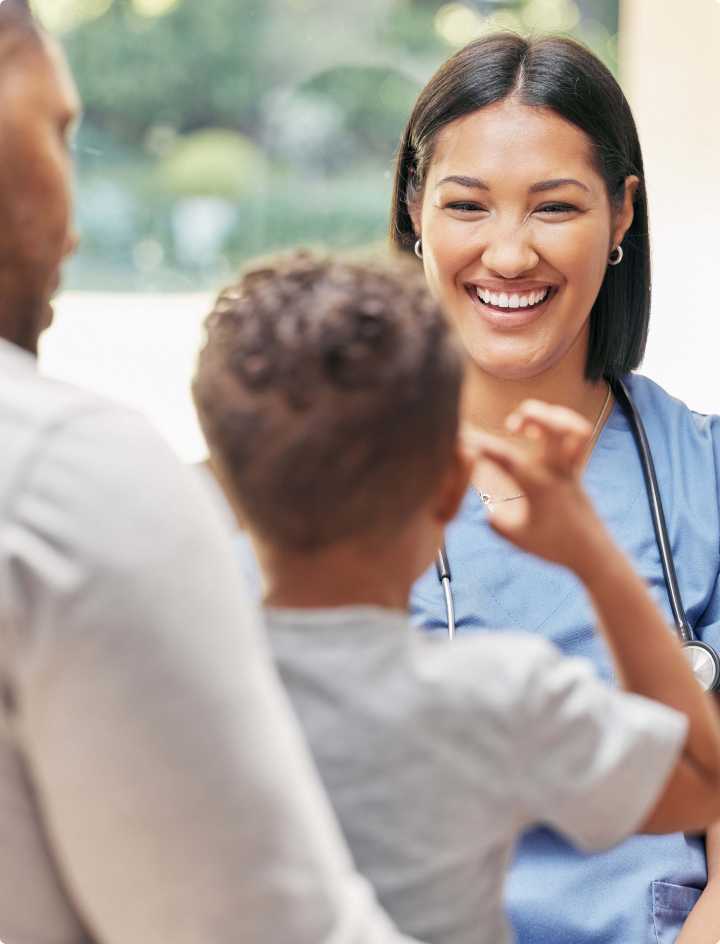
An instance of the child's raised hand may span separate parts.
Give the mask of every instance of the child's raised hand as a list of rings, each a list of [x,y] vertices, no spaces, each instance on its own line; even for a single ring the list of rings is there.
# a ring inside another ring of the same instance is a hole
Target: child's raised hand
[[[525,441],[508,441],[495,436],[483,435],[478,443],[482,457],[502,469],[513,481],[524,497],[516,501],[499,502],[489,506],[491,524],[501,534],[520,548],[575,570],[581,569],[594,542],[604,530],[581,484],[582,468],[592,439],[592,428],[586,420],[574,411],[535,400],[526,400],[508,417],[507,428]]]

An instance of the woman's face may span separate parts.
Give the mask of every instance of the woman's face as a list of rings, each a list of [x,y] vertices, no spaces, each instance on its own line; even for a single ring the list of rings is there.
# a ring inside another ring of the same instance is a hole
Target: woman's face
[[[526,106],[507,100],[456,120],[439,132],[421,203],[411,209],[416,232],[422,239],[424,266],[431,290],[453,320],[472,359],[482,371],[502,379],[531,379],[571,358],[582,376],[586,362],[590,312],[603,280],[611,249],[620,242],[632,220],[632,199],[638,180],[628,177],[624,206],[612,211],[603,179],[593,167],[590,141],[584,133],[549,110]]]
[[[51,320],[50,299],[59,286],[62,262],[75,247],[76,239],[72,224],[72,167],[67,137],[80,109],[77,92],[60,49],[51,39],[28,40],[4,65],[0,94],[0,286],[3,302],[2,319],[12,340],[34,351],[40,333]]]

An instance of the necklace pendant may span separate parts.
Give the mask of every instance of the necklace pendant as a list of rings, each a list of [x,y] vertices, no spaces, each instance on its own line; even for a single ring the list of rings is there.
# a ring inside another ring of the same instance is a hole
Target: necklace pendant
[[[493,500],[492,496],[482,491],[479,492],[482,503],[487,506],[491,505]]]

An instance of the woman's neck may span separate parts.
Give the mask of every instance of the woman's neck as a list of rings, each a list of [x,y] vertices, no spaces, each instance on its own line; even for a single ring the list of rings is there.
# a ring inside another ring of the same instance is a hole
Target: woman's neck
[[[568,407],[583,415],[590,423],[595,424],[607,396],[607,385],[604,380],[590,381],[576,371],[564,370],[561,364],[558,369],[528,379],[510,380],[495,377],[473,366],[470,371],[464,392],[462,409],[463,419],[471,425],[491,433],[504,436],[508,435],[505,424],[507,418],[525,399],[539,399],[550,403]]]
[[[560,365],[559,369],[525,380],[507,380],[496,378],[473,366],[464,390],[462,410],[463,420],[472,426],[503,437],[510,437],[505,425],[506,419],[521,402],[530,398],[568,407],[583,415],[594,426],[594,436],[600,432],[603,410],[607,402],[608,388],[605,381],[587,381],[578,369],[571,371]],[[520,488],[505,472],[481,457],[475,464],[472,481],[476,489],[490,501],[502,501],[523,497]]]

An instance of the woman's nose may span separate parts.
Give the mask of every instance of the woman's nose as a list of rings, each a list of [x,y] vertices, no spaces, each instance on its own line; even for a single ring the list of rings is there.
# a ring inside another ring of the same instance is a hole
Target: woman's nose
[[[513,230],[505,229],[494,234],[487,244],[482,254],[482,261],[485,267],[500,277],[510,279],[517,278],[536,267],[540,259],[539,255],[525,233],[519,227]]]

